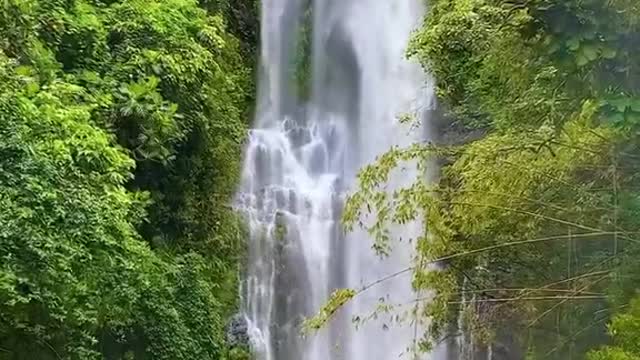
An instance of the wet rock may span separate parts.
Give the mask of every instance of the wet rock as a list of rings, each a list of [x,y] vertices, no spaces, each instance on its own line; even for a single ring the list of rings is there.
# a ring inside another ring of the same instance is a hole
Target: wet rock
[[[476,141],[481,139],[486,136],[487,130],[485,129],[479,129],[467,128],[460,124],[453,124],[441,130],[439,144],[451,146],[462,145]]]
[[[245,318],[242,314],[237,314],[232,317],[227,326],[227,340],[228,344],[232,347],[249,347],[250,341],[248,330],[248,324]]]
[[[308,129],[300,127],[292,127],[289,131],[289,137],[294,148],[298,148],[310,142],[311,140],[311,135]]]

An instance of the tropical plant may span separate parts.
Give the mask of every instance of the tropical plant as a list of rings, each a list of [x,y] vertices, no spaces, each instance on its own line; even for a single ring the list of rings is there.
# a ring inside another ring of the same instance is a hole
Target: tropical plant
[[[228,205],[238,178],[242,144],[253,91],[251,68],[237,38],[229,33],[223,12],[205,10],[192,0],[124,1],[71,1],[7,0],[0,7],[0,256],[0,359],[221,359],[229,355],[224,336],[225,319],[237,308],[237,271],[243,250],[241,223]]]

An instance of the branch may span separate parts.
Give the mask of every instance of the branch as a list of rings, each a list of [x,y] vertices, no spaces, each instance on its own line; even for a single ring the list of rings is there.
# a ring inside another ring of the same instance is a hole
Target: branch
[[[574,290],[561,289],[529,288],[495,288],[493,289],[485,289],[467,290],[459,292],[462,294],[472,294],[492,292],[517,292],[522,291],[529,292],[533,292],[537,291],[544,292],[570,293]],[[603,296],[603,293],[591,292],[583,292],[583,294],[592,295],[596,295]]]
[[[529,211],[506,207],[494,205],[486,204],[482,204],[462,202],[450,202],[450,204],[483,207],[514,212],[532,216],[547,220],[561,224],[575,227],[576,228],[589,231],[603,232],[604,230],[561,219]],[[629,237],[625,235],[621,238],[633,242],[639,242],[638,240]],[[611,232],[611,234],[619,234],[622,232]]]
[[[606,299],[606,297],[602,295],[585,295],[583,296],[549,296],[527,297],[496,298],[473,300],[472,303],[498,303],[520,301],[541,301],[556,300],[560,299],[564,301],[575,300],[597,300]],[[467,303],[467,301],[452,301],[447,304],[462,304]]]
[[[432,265],[444,261],[450,260],[461,257],[490,251],[498,249],[521,245],[537,243],[555,240],[566,239],[569,235],[558,235],[555,236],[518,241],[499,244],[482,248],[449,255],[432,260],[424,263],[424,265]],[[416,266],[411,266],[383,277],[362,287],[358,292],[358,294],[363,292],[379,284],[416,269]],[[611,235],[615,232],[593,232],[591,233],[573,234],[571,238],[586,238],[598,236]]]
[[[564,299],[548,309],[532,321],[529,323],[528,327],[530,327],[550,313],[557,308],[568,301],[568,299]],[[596,284],[603,280],[609,276],[609,274],[606,274],[593,281],[589,283],[577,290],[572,293],[577,294],[575,295],[579,294],[583,291]]]

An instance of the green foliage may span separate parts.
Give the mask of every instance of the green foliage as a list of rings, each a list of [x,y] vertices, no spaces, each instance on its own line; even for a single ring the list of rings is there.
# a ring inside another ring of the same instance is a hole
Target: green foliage
[[[304,320],[303,326],[304,332],[308,332],[321,329],[326,323],[330,321],[337,311],[344,305],[357,295],[356,291],[352,289],[338,289],[333,292],[328,300],[319,312],[319,313],[312,317]]]
[[[251,355],[249,350],[248,349],[238,348],[234,348],[229,351],[229,352],[225,360],[249,360],[251,359]]]
[[[615,345],[606,347],[600,350],[589,353],[588,360],[618,360],[637,359],[640,355],[640,300],[636,298],[630,303],[628,311],[626,311],[614,318],[609,328],[610,333],[614,339]]]
[[[312,30],[313,22],[313,5],[311,1],[307,0],[303,3],[303,12],[300,29],[298,36],[298,46],[292,67],[293,74],[291,77],[293,80],[296,93],[302,100],[308,99],[311,95],[311,68],[312,38],[313,34]]]
[[[426,218],[425,233],[417,241],[418,255],[412,267],[414,289],[435,292],[434,298],[421,303],[418,314],[431,320],[426,336],[434,343],[452,331],[465,331],[480,344],[500,344],[508,338],[532,359],[560,359],[583,358],[592,348],[606,342],[606,324],[613,314],[627,305],[638,289],[638,207],[637,176],[640,156],[638,138],[638,45],[640,29],[638,4],[628,1],[565,1],[431,0],[425,23],[412,39],[408,55],[416,57],[436,78],[438,96],[453,129],[465,131],[482,128],[485,137],[459,146],[417,144],[405,149],[393,148],[359,173],[360,189],[350,197],[343,216],[347,227],[364,226],[374,240],[374,248],[383,254],[389,251],[390,237],[389,226],[398,226],[415,219]],[[393,170],[415,159],[423,170],[437,159],[444,163],[439,181],[430,184],[419,176],[407,187],[388,194],[385,184]],[[624,359],[638,356],[622,344],[593,354],[593,359]],[[628,328],[617,341],[634,341],[632,319],[622,325],[623,314],[612,323],[612,329]],[[366,224],[359,222],[364,214],[374,214],[376,221]]]
[[[253,66],[257,60],[259,39],[260,0],[201,0],[200,2],[201,6],[213,12],[222,14],[227,24],[228,31],[233,35],[240,40],[243,57],[248,66]]]
[[[206,11],[190,0],[126,1],[71,1],[7,0],[0,7],[0,224],[0,359],[217,359],[227,355],[223,337],[226,318],[236,307],[238,261],[243,250],[241,224],[228,204],[238,178],[246,115],[252,96],[251,69],[244,60],[239,41],[229,33],[220,13]]]

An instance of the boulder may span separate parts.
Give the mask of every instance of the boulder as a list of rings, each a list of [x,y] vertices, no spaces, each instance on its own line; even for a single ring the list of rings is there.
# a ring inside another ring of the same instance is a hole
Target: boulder
[[[239,313],[233,316],[229,322],[227,328],[227,341],[230,347],[249,347],[250,341],[248,330],[248,323],[244,315]]]

